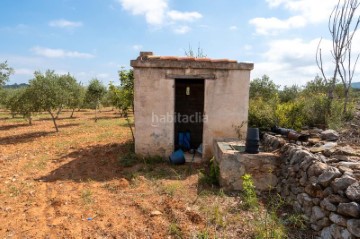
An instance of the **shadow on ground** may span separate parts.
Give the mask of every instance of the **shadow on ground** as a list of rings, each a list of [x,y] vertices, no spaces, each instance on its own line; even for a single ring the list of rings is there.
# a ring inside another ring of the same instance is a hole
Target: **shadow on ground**
[[[0,131],[3,130],[8,130],[20,127],[23,127],[32,126],[27,123],[23,123],[21,124],[16,124],[6,125],[0,126]]]
[[[2,137],[0,139],[0,145],[5,145],[14,144],[25,143],[30,142],[40,137],[42,137],[50,135],[54,133],[55,132],[49,132],[43,131],[41,132],[36,132],[28,133],[17,135]]]
[[[132,157],[131,150],[132,143],[127,142],[120,144],[113,143],[111,144],[90,146],[70,153],[52,161],[59,164],[65,161],[72,160],[51,171],[48,175],[35,179],[41,181],[52,182],[60,180],[69,180],[77,182],[81,182],[90,180],[99,181],[106,181],[116,179],[125,178],[129,180],[135,177],[142,176],[148,179],[160,179],[164,178],[169,179],[175,179],[182,180],[191,175],[198,173],[197,167],[200,166],[188,165],[174,166],[163,160],[149,160],[146,158],[136,158],[137,161],[130,166],[124,166],[119,160],[119,158],[126,157]]]

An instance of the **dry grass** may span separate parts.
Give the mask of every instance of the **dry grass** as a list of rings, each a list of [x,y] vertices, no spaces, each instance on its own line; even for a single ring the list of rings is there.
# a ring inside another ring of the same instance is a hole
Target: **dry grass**
[[[58,121],[60,132],[55,134],[51,121],[46,114],[39,114],[34,117],[33,126],[28,126],[22,118],[12,119],[7,112],[0,112],[0,201],[0,238],[216,238],[253,238],[253,213],[240,210],[241,199],[240,195],[227,195],[218,188],[204,185],[199,180],[199,171],[202,166],[172,166],[158,158],[140,159],[131,154],[131,136],[125,120],[117,116],[114,111],[102,111],[96,124],[93,119],[93,111],[75,112],[75,118],[68,118],[71,112],[63,112]],[[152,215],[152,211],[159,211],[162,215]]]

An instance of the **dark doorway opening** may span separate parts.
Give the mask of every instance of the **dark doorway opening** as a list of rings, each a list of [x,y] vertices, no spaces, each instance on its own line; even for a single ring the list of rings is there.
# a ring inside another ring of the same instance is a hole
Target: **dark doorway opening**
[[[175,79],[175,137],[174,141],[177,148],[179,145],[179,132],[190,132],[190,145],[192,149],[197,149],[203,140],[203,134],[204,92],[204,79]]]

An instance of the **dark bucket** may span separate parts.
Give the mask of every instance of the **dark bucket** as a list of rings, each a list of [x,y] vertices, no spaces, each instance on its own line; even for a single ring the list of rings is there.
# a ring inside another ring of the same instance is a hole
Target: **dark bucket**
[[[259,129],[257,128],[248,128],[246,141],[245,148],[245,152],[252,154],[256,154],[259,153],[259,146],[260,142],[259,133]]]
[[[184,152],[180,149],[179,149],[175,151],[169,156],[170,163],[177,165],[186,163],[185,162]]]

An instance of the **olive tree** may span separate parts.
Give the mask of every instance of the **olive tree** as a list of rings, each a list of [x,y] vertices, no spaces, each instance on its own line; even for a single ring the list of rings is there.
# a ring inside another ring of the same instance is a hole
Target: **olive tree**
[[[2,63],[0,63],[0,87],[2,87],[8,80],[10,75],[14,73],[14,72],[13,68],[9,67],[7,63],[7,61],[6,61]]]
[[[97,79],[95,78],[91,80],[86,92],[85,98],[86,102],[92,104],[95,110],[95,122],[97,122],[97,109],[99,108],[100,102],[102,98],[106,93],[106,87]]]
[[[63,92],[59,83],[59,76],[52,71],[48,69],[44,74],[38,71],[34,73],[34,79],[30,80],[28,89],[30,92],[35,111],[45,111],[49,113],[52,119],[56,132],[59,132],[58,127],[56,122],[56,118],[55,111],[59,109],[63,102]]]
[[[76,108],[80,107],[82,103],[84,95],[82,89],[81,85],[76,81],[75,77],[71,76],[68,72],[68,74],[58,76],[58,84],[60,85],[60,89],[62,93],[62,100],[60,107],[57,112],[56,117],[57,119],[64,106],[68,107],[73,110],[70,117],[73,117],[73,114]]]

